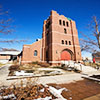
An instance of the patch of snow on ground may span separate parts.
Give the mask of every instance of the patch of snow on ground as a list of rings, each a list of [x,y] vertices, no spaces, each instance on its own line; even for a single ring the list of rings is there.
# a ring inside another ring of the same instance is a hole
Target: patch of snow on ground
[[[58,90],[55,88],[51,86],[49,86],[49,90],[56,98],[57,96],[57,100],[68,100],[64,98],[61,94],[64,89],[65,91],[65,88],[62,88]]]
[[[15,74],[17,76],[31,76],[35,74],[31,73],[25,73],[25,71],[21,70],[23,71],[18,72],[20,71],[16,71]]]
[[[36,100],[51,100],[52,98],[53,97],[48,97],[48,96],[44,98],[33,99]]]

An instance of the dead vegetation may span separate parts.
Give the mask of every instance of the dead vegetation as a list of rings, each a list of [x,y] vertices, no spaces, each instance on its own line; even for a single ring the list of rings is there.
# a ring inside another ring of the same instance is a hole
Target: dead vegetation
[[[26,73],[33,73],[35,75],[52,75],[49,73],[53,71],[51,70],[50,72],[45,70],[39,70],[39,68],[51,68],[48,66],[51,66],[47,63],[37,62],[33,62],[31,63],[20,65],[18,65],[16,64],[9,67],[10,73],[9,71],[9,76],[15,76],[15,73],[18,72],[24,71]],[[53,73],[52,72],[52,74],[53,74]]]
[[[14,71],[18,71],[19,69],[19,65],[11,65],[9,68],[9,72],[10,70],[9,75],[10,76],[12,76],[14,73]]]
[[[100,63],[96,63],[88,62],[84,62],[85,67],[86,66],[90,66],[97,69],[98,68],[100,68]]]
[[[37,62],[27,63],[29,64],[23,64],[20,66],[20,70],[29,69],[39,68],[43,67],[47,67],[51,66],[47,63],[39,62],[35,61]]]
[[[8,88],[2,88],[0,91],[0,96],[3,97],[8,96],[8,99],[6,100],[10,99],[8,100],[33,100],[39,98],[45,98],[46,96],[50,97],[49,96],[53,98],[54,100],[55,98],[49,91],[47,87],[45,87],[41,84],[39,85],[37,84],[38,78],[36,78],[33,80],[30,79],[32,78],[28,78],[26,84],[27,85],[24,85],[24,81],[22,80],[21,79],[20,84],[13,84]],[[13,93],[13,97],[14,96],[16,97],[9,98],[9,95],[12,95]],[[5,100],[7,99],[3,99],[1,100]],[[17,99],[12,99],[15,98]]]
[[[8,69],[12,71],[19,70],[19,65],[12,65],[9,67],[10,68]]]
[[[42,67],[49,67],[50,65],[48,63],[40,62],[37,64],[40,65]]]
[[[5,64],[0,63],[0,67],[1,67]]]

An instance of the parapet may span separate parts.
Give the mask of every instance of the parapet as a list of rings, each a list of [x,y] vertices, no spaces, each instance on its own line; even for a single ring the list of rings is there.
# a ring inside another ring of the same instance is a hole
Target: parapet
[[[58,13],[56,11],[52,10],[51,9],[50,15],[58,15]]]

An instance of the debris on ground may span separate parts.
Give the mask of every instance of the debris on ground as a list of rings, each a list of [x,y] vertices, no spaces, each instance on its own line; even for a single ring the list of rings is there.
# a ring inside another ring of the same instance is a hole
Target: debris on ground
[[[53,97],[48,97],[48,96],[44,98],[33,99],[36,100],[51,100],[52,98]]]
[[[90,76],[84,75],[82,77],[87,79],[95,81],[100,82],[100,75],[94,75]]]
[[[48,98],[56,99],[56,97],[51,93],[50,92],[47,87],[45,87],[42,85],[35,85],[33,86],[19,87],[14,86],[13,88],[1,89],[0,92],[0,100],[4,99],[3,100],[9,99],[12,100],[36,100],[34,99],[38,100],[40,99],[39,98],[45,98],[45,99],[43,99],[44,100],[48,100],[46,99],[48,96]],[[42,89],[44,89],[44,91],[39,91]],[[18,99],[13,99],[13,98],[17,98]],[[39,100],[42,100],[42,99],[41,99]]]
[[[91,75],[93,76],[89,76],[97,79],[100,79],[100,75]]]
[[[1,99],[6,100],[13,98],[13,100],[16,100],[16,98],[14,94],[10,94],[6,96],[0,96],[0,100],[3,100]]]
[[[28,85],[24,87],[23,86],[17,87],[14,85],[13,88],[2,88],[0,91],[0,100],[9,100],[7,99],[12,100],[52,100],[50,99],[57,100],[68,100],[66,99],[62,96],[62,91],[65,90],[67,91],[68,90],[64,88],[58,89],[57,89],[52,86],[50,86],[46,85],[46,86],[41,84],[40,85],[36,85],[32,86],[29,85],[28,87]]]
[[[32,70],[34,69],[28,70],[21,70],[13,71],[15,70],[10,70],[9,74],[10,78],[12,76],[17,76],[15,77],[20,76],[49,76],[56,75],[60,75],[64,73],[64,71],[60,69],[46,68],[38,68],[35,70],[36,69]]]
[[[64,98],[61,94],[64,89],[65,91],[65,88],[62,88],[58,90],[55,88],[51,86],[49,86],[49,90],[56,98],[57,96],[57,100],[68,100]]]
[[[35,74],[31,73],[27,73],[23,70],[19,71],[15,71],[14,74],[17,76],[33,76]]]

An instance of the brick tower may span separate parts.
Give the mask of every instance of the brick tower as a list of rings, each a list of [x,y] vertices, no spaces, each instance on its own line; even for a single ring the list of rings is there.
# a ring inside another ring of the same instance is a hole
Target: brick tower
[[[42,61],[47,61],[49,63],[54,64],[58,63],[62,60],[72,60],[77,61],[81,60],[81,53],[78,37],[78,33],[76,27],[75,21],[74,21],[69,18],[64,17],[66,16],[60,15],[55,11],[52,10],[50,15],[48,19],[44,21],[43,27],[42,40]]]
[[[69,18],[64,17],[66,16],[60,15],[55,11],[51,11],[51,13],[47,20],[44,21],[43,28],[42,39],[39,39],[41,40],[35,42],[30,45],[24,45],[23,48],[22,58],[21,62],[24,63],[29,63],[35,61],[43,62],[47,62],[51,64],[57,64],[61,62],[62,61],[75,60],[73,61],[81,60],[81,52],[79,43],[77,30],[76,27],[75,21],[74,21]]]

